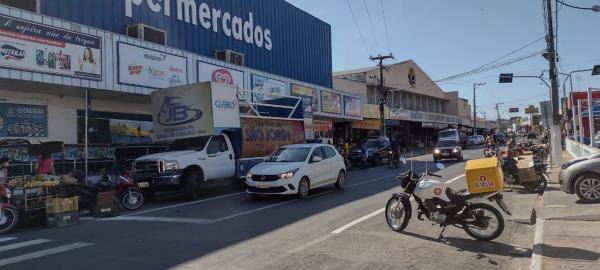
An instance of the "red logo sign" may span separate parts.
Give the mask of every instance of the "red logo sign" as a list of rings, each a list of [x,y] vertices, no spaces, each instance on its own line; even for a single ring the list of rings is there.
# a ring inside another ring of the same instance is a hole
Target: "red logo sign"
[[[442,188],[435,188],[434,190],[434,194],[437,196],[441,195],[442,190],[440,189]]]
[[[212,81],[215,82],[232,85],[234,83],[232,74],[226,69],[217,69],[212,73],[211,78]]]
[[[136,75],[141,74],[141,72],[143,68],[141,65],[130,65],[128,66],[128,70],[131,76],[132,75]]]
[[[487,179],[487,177],[482,175],[482,176],[479,177],[479,180],[482,181],[486,181]]]

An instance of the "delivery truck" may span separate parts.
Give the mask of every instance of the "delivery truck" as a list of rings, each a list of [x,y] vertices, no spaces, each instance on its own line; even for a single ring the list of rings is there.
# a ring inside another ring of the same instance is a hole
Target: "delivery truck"
[[[274,150],[283,145],[305,142],[302,97],[284,96],[270,94],[268,99],[262,97],[257,99],[254,92],[216,83],[207,82],[157,90],[151,93],[153,120],[153,140],[160,142],[171,142],[167,151],[137,158],[133,165],[133,176],[138,186],[152,192],[170,190],[182,190],[188,199],[197,199],[203,182],[223,179],[242,178],[251,167],[259,163]]]

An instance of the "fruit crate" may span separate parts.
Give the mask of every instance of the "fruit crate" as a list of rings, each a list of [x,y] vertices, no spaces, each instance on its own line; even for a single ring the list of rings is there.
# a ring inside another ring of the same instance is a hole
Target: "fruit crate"
[[[79,209],[78,205],[79,201],[79,197],[75,196],[67,198],[49,198],[47,202],[47,214],[56,214],[68,212],[78,211]]]
[[[39,187],[41,188],[15,188],[11,190],[13,195],[11,199],[11,203],[21,210],[24,211],[34,211],[43,209],[45,210],[47,206],[47,202],[51,195],[48,188]]]
[[[75,225],[79,222],[79,214],[78,210],[73,212],[69,212],[56,214],[49,214],[47,217],[47,227],[54,228],[58,228],[67,227]]]

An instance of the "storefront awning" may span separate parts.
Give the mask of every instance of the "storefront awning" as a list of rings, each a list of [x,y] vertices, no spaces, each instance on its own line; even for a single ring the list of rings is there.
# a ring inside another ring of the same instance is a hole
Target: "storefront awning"
[[[366,120],[354,121],[352,123],[352,128],[355,129],[360,129],[375,130],[379,130],[381,123],[380,119],[364,119]]]

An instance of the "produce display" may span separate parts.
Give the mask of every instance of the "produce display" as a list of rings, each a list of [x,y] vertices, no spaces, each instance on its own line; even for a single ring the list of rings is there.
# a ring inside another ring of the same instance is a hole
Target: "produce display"
[[[28,176],[22,177],[18,177],[14,178],[7,183],[10,188],[29,188],[52,187],[57,186],[62,182],[63,178],[55,176],[45,175],[38,175],[33,177]]]

